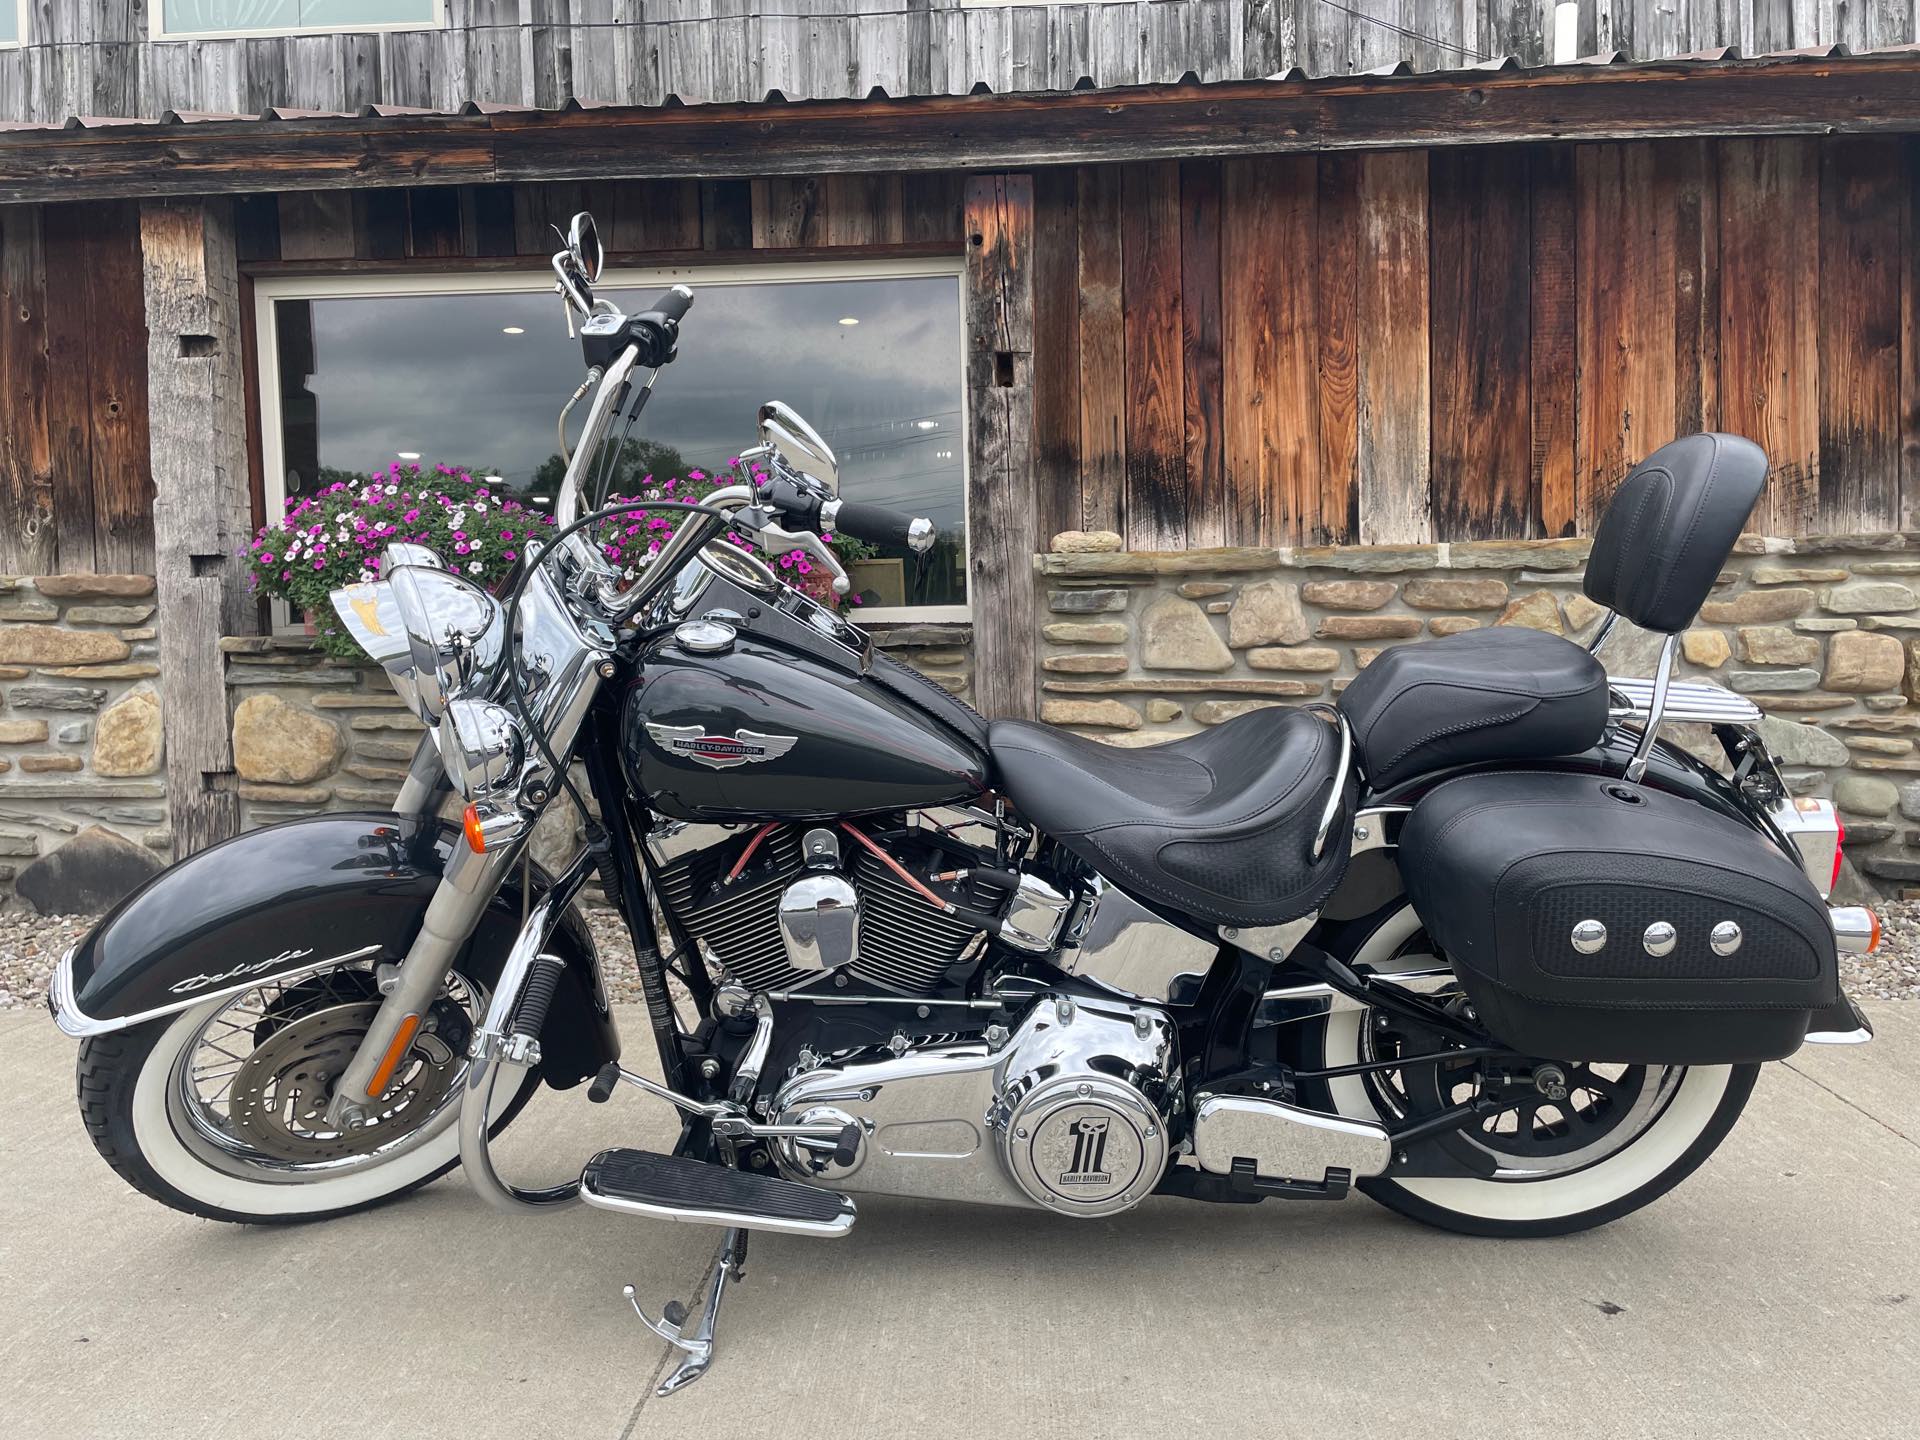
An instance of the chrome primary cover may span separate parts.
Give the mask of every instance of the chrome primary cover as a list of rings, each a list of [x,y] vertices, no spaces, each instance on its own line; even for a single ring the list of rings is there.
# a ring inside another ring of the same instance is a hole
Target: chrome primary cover
[[[864,1140],[849,1165],[804,1142],[781,1141],[776,1162],[791,1177],[839,1189],[1011,1205],[1036,1205],[1070,1216],[1100,1216],[1128,1208],[1155,1190],[1170,1158],[1167,1131],[1177,1067],[1174,1027],[1157,1009],[1114,1000],[1042,995],[1004,1046],[968,1039],[894,1053],[867,1050],[795,1076],[777,1093],[772,1112],[781,1124],[817,1123],[822,1117],[859,1126]]]

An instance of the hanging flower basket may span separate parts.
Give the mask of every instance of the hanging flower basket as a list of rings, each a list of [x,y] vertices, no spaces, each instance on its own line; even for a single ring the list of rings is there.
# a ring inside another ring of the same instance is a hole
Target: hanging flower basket
[[[554,519],[458,466],[398,462],[360,482],[335,482],[313,496],[290,498],[281,521],[260,529],[245,552],[251,589],[286,602],[325,653],[343,658],[363,658],[363,652],[339,622],[327,597],[335,588],[379,579],[382,552],[389,543],[408,542],[431,547],[454,572],[498,594],[516,571],[527,543],[554,525]],[[685,519],[683,512],[645,509],[644,502],[699,501],[726,485],[766,482],[765,472],[744,472],[736,459],[733,472],[714,476],[697,469],[655,483],[653,475],[643,476],[631,494],[611,497],[610,506],[630,502],[638,507],[597,527],[593,537],[607,559],[635,579]],[[787,554],[772,562],[785,580],[826,606],[839,607],[828,572],[799,555]],[[863,543],[829,536],[836,553],[847,566],[875,552]],[[728,533],[727,541],[752,551],[747,535]]]

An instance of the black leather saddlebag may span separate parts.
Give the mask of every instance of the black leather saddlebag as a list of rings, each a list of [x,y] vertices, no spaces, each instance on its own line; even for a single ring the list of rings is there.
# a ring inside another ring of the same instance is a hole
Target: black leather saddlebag
[[[1775,1060],[1799,1048],[1812,1010],[1835,1003],[1838,993],[1836,949],[1827,909],[1799,866],[1761,834],[1696,803],[1611,777],[1509,770],[1444,781],[1416,804],[1402,832],[1398,858],[1410,899],[1491,1033],[1520,1052],[1548,1059],[1651,1064],[1717,1064]]]

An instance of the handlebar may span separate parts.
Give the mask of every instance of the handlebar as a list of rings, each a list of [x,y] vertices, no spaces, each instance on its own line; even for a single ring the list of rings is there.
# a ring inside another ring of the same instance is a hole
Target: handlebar
[[[658,316],[677,325],[683,319],[693,303],[695,297],[691,289],[684,285],[675,285],[659,297],[646,314]]]
[[[934,538],[934,530],[930,521],[887,507],[843,501],[832,501],[821,507],[821,522],[837,532],[859,540],[881,545],[904,546],[919,554],[930,548]]]
[[[676,285],[656,299],[651,307],[627,320],[626,337],[640,350],[639,363],[650,368],[659,368],[671,362],[676,356],[679,324],[693,303],[694,293],[685,285]]]

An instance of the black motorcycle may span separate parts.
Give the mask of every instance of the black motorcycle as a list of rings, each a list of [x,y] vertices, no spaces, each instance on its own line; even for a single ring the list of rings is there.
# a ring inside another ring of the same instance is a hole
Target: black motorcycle
[[[718,1261],[695,1318],[677,1303],[646,1324],[684,1354],[663,1394],[705,1372],[722,1292],[753,1230],[840,1237],[862,1193],[944,1198],[1094,1218],[1163,1194],[1227,1204],[1367,1195],[1419,1221],[1479,1235],[1555,1235],[1599,1225],[1647,1204],[1700,1166],[1734,1125],[1763,1061],[1871,1032],[1837,985],[1837,951],[1871,949],[1878,924],[1866,909],[1828,906],[1842,837],[1831,805],[1789,795],[1744,697],[1671,677],[1675,641],[1710,590],[1764,482],[1768,462],[1750,441],[1707,433],[1668,444],[1625,479],[1594,539],[1584,591],[1613,614],[1669,637],[1652,680],[1609,679],[1591,649],[1524,628],[1482,629],[1386,651],[1330,707],[1266,708],[1152,750],[1117,750],[1038,723],[984,719],[781,580],[766,560],[797,550],[845,582],[822,531],[925,550],[928,523],[839,499],[833,451],[800,416],[769,403],[738,484],[671,511],[673,538],[633,577],[595,547],[594,529],[637,503],[581,509],[613,424],[643,406],[694,298],[679,287],[631,317],[594,296],[600,245],[583,215],[553,266],[580,328],[592,398],[545,546],[498,600],[415,546],[393,545],[376,581],[336,592],[339,616],[429,728],[392,814],[327,814],[254,831],[182,861],[129,898],[60,962],[50,1004],[79,1049],[81,1113],[101,1155],[138,1190],[187,1213],[248,1223],[332,1217],[395,1197],[460,1165],[477,1191],[517,1212],[572,1203],[722,1227]],[[520,1188],[496,1174],[488,1146],[535,1090],[581,1085],[599,1103],[629,1085],[679,1113],[672,1152],[607,1149],[563,1187]],[[593,944],[574,902],[595,879],[631,931],[655,1047],[644,1072],[624,1066]],[[564,873],[545,874],[527,854],[535,820],[565,793],[588,819],[586,847]],[[1713,767],[1658,735],[1663,720],[1709,725],[1726,759]]]

